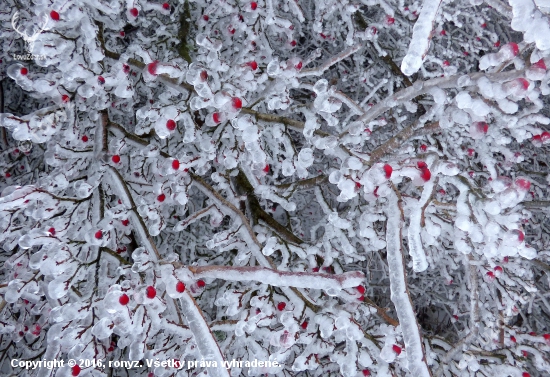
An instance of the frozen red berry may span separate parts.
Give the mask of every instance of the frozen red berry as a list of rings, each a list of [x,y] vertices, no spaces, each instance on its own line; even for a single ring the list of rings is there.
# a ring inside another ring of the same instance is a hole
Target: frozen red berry
[[[233,109],[238,110],[242,108],[242,100],[240,98],[236,97],[235,96],[232,100],[232,103]]]
[[[297,70],[301,70],[301,69],[303,65],[303,64],[301,61],[295,65],[295,67]]]
[[[395,21],[396,20],[392,17],[388,15],[387,17],[386,15],[386,23],[389,25],[393,25]]]
[[[523,372],[522,375],[522,377],[531,377],[531,375],[527,372]]]
[[[270,169],[269,165],[265,165],[264,169],[263,167],[263,172],[266,173],[268,173]]]
[[[401,355],[400,354],[402,350],[403,349],[399,346],[394,344],[392,347],[392,349],[397,355]]]
[[[507,48],[512,52],[513,56],[517,56],[519,53],[519,47],[516,43],[512,42],[509,43],[502,48]]]
[[[166,128],[170,131],[174,131],[176,128],[176,123],[173,119],[169,119],[166,123]]]
[[[208,21],[209,20],[209,16],[207,15],[203,15],[203,17],[202,17],[204,21]]]
[[[531,183],[531,182],[525,179],[520,178],[516,180],[515,183],[519,188],[525,191],[527,191],[530,189]]]
[[[500,266],[496,266],[495,265],[494,270],[497,273],[501,273],[503,272],[503,268]]]
[[[119,36],[124,38],[125,36],[125,32],[124,31],[120,31],[119,34]]]
[[[544,59],[540,59],[540,60],[533,64],[532,67],[541,69],[546,70],[547,68]]]
[[[200,288],[204,288],[206,284],[203,280],[198,280],[197,282],[197,286]]]
[[[129,10],[130,14],[134,17],[138,17],[139,13],[138,9],[134,7]]]
[[[442,65],[446,67],[450,66],[450,65],[449,61],[445,60],[444,60],[442,64]]]
[[[386,179],[390,179],[393,171],[393,169],[389,164],[385,164],[383,167],[385,174]]]
[[[156,296],[156,289],[152,286],[148,286],[146,289],[146,297],[150,299],[154,299]]]
[[[148,72],[152,75],[157,75],[158,61],[155,61],[148,64],[147,67]]]
[[[170,5],[167,3],[163,3],[162,5],[163,9],[168,10],[170,10]]]
[[[259,5],[255,2],[251,2],[250,5],[250,6],[253,11],[257,9],[257,5]]]
[[[130,66],[126,64],[123,64],[123,68],[122,68],[124,73],[127,74],[130,72]]]
[[[180,166],[180,162],[176,159],[172,161],[172,169],[177,170],[178,170]]]
[[[122,294],[119,299],[119,302],[120,304],[125,306],[126,305],[129,303],[129,296],[126,294]]]
[[[28,73],[28,69],[26,67],[22,67],[20,70],[20,74],[23,75],[27,75]]]
[[[442,36],[445,36],[447,34],[446,31],[447,30],[442,29],[440,32],[441,37]]]
[[[88,138],[86,135],[83,135],[81,140],[86,143],[86,141],[87,143],[89,139]]]
[[[291,46],[294,47],[298,44],[297,43],[295,40],[292,40],[290,43]]]
[[[101,239],[103,238],[103,234],[102,230],[98,230],[94,235],[95,238],[97,239]]]
[[[427,150],[427,146],[424,144],[423,143],[420,147],[420,150],[424,152]]]
[[[50,15],[51,19],[55,21],[59,21],[60,19],[59,13],[54,10],[53,9],[50,13]]]
[[[515,337],[516,336],[511,336],[510,339],[513,343],[516,343],[517,341]]]
[[[306,322],[305,320],[301,325],[302,329],[306,330],[305,329],[307,328],[308,324],[307,320]]]
[[[81,367],[77,364],[78,365],[74,365],[71,369],[71,375],[73,376],[77,376],[79,375],[81,371]]]
[[[369,370],[368,369],[364,369],[362,372],[363,376],[366,377],[370,376],[371,374]]]
[[[251,68],[251,69],[255,71],[256,70],[258,66],[256,62],[257,61],[252,61],[245,64]]]
[[[118,155],[113,155],[112,158],[112,162],[115,163],[119,163],[121,161],[121,157]]]
[[[277,309],[280,311],[283,311],[285,309],[286,305],[286,303],[285,302],[281,302],[277,305]]]
[[[486,272],[488,273],[486,274],[489,279],[491,280],[495,278],[495,276],[493,272],[492,271],[488,271],[490,272]]]
[[[366,290],[364,286],[357,286],[356,289],[359,293],[363,295],[364,294]]]
[[[185,284],[183,282],[179,281],[178,281],[176,285],[176,291],[179,293],[183,293],[185,290]]]
[[[426,182],[430,180],[431,178],[431,173],[429,169],[427,168],[425,168],[421,170],[421,174],[420,177]]]
[[[494,47],[497,47],[497,49],[500,45],[500,41],[496,41],[494,44]]]
[[[221,121],[221,117],[220,113],[216,112],[214,114],[213,112],[212,118],[215,124],[219,124]]]
[[[417,167],[420,169],[424,169],[428,168],[427,164],[423,161],[418,161],[417,163]]]
[[[163,202],[166,198],[165,194],[163,193],[161,193],[161,194],[157,196],[157,200],[160,202]]]
[[[122,220],[121,222],[123,226],[128,226],[129,224],[129,220],[127,219]]]
[[[49,232],[51,236],[55,236],[56,232],[55,228],[52,227],[48,229],[48,233]]]

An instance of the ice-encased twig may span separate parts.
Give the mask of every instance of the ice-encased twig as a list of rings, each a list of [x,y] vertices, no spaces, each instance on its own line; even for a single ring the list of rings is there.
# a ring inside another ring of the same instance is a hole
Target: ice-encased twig
[[[402,331],[404,339],[409,372],[416,377],[432,377],[428,367],[417,320],[414,312],[405,277],[405,271],[401,247],[401,229],[403,224],[402,213],[399,207],[398,199],[395,193],[392,191],[388,197],[387,212],[387,229],[386,233],[387,251],[387,257],[390,279],[391,299],[394,304]]]
[[[418,71],[429,48],[434,22],[442,0],[424,0],[420,14],[413,28],[413,34],[408,51],[401,64],[401,70],[405,75],[410,76]]]
[[[409,253],[413,260],[413,268],[415,272],[421,272],[427,270],[428,264],[426,257],[426,254],[423,248],[421,237],[421,221],[423,209],[425,205],[432,196],[434,187],[434,180],[431,180],[424,185],[424,187],[421,198],[419,200],[411,211],[409,220],[410,220],[408,231],[408,241]]]

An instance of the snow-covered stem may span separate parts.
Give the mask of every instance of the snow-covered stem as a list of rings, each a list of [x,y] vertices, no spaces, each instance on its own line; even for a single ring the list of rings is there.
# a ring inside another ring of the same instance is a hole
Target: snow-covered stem
[[[314,68],[308,69],[304,69],[297,74],[297,77],[316,76],[322,75],[326,71],[332,66],[345,59],[361,49],[362,46],[358,44],[350,47],[335,56],[328,59],[319,66]]]
[[[407,285],[406,276],[401,245],[402,239],[401,230],[403,226],[403,215],[400,202],[394,188],[388,196],[386,233],[387,253],[387,257],[390,280],[391,299],[395,306],[402,332],[405,344],[409,370],[413,375],[421,377],[431,377],[431,372],[428,366],[423,344],[418,324]]]
[[[352,288],[361,285],[364,281],[365,277],[363,273],[358,271],[352,271],[334,275],[330,274],[302,272],[279,271],[263,267],[245,267],[208,265],[198,267],[190,266],[187,268],[193,273],[196,278],[210,278],[234,281],[256,281],[274,286],[285,287],[291,287],[313,289],[341,289]]]

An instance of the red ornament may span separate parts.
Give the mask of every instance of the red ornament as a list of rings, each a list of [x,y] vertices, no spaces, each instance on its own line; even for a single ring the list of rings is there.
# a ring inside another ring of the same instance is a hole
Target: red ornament
[[[79,375],[81,371],[81,367],[77,364],[78,365],[74,365],[71,370],[71,375],[73,376],[77,376]]]
[[[185,284],[183,282],[179,281],[178,281],[176,285],[176,291],[179,293],[183,293],[185,290]]]
[[[385,174],[386,179],[390,179],[393,171],[393,169],[389,164],[385,164],[383,167]]]
[[[197,286],[200,288],[204,288],[206,284],[203,280],[198,280],[197,282]]]
[[[124,306],[128,304],[129,302],[129,296],[126,294],[122,294],[119,299],[119,303]]]
[[[54,10],[53,9],[50,13],[50,17],[55,21],[59,21],[60,18],[59,13]]]
[[[178,160],[176,159],[172,161],[172,167],[174,170],[178,170],[180,166],[180,164]]]
[[[150,299],[154,299],[156,296],[156,289],[152,286],[148,286],[146,289],[146,297]]]
[[[99,231],[96,231],[95,235],[94,235],[96,239],[100,239],[104,237],[103,236],[102,230],[97,230]]]
[[[137,8],[133,7],[135,8],[131,8],[129,12],[130,12],[130,14],[134,17],[138,17],[139,12]]]
[[[27,75],[28,73],[28,69],[26,67],[22,67],[20,70],[21,75]]]
[[[112,156],[112,160],[114,163],[118,163],[122,160],[121,159],[119,155],[116,155]]]
[[[286,303],[285,302],[281,302],[277,305],[277,309],[280,311],[283,311],[285,309],[286,305]]]
[[[81,139],[83,142],[87,142],[88,141],[88,137],[85,135],[81,137],[83,138]]]
[[[400,354],[402,350],[403,349],[399,346],[394,344],[392,347],[392,349],[397,355],[401,355]]]
[[[163,193],[161,193],[161,194],[157,196],[157,200],[160,202],[163,202],[166,198],[165,194]]]

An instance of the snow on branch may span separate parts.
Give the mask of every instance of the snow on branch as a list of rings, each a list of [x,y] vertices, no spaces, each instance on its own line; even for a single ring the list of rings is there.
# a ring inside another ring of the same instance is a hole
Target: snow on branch
[[[235,281],[256,281],[274,286],[303,288],[314,289],[343,289],[356,287],[360,285],[364,282],[365,277],[363,273],[359,271],[352,271],[337,275],[320,273],[280,271],[262,267],[249,267],[221,266],[209,265],[211,266],[188,267],[190,271],[194,274],[196,278],[211,278]]]
[[[401,70],[405,75],[410,76],[418,71],[429,48],[434,23],[441,1],[442,0],[424,0],[419,17],[413,28],[413,33],[407,54],[402,61]]]
[[[339,54],[331,58],[326,60],[323,64],[318,67],[309,69],[305,69],[298,73],[296,77],[317,76],[321,75],[332,66],[345,59],[351,55],[359,50],[363,46],[359,45],[352,46],[343,51]]]
[[[418,324],[405,278],[406,275],[401,247],[401,229],[403,225],[402,213],[396,192],[391,191],[388,197],[387,216],[387,230],[386,234],[387,250],[387,257],[390,279],[391,299],[395,306],[401,327],[406,348],[406,354],[408,362],[408,368],[412,375],[419,377],[431,377],[431,373],[426,362],[426,358]]]

